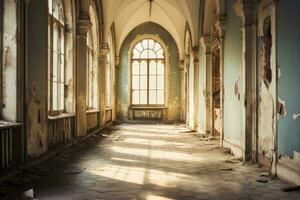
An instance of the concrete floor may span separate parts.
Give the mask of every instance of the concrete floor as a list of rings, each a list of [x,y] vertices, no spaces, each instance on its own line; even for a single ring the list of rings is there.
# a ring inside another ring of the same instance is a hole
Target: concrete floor
[[[218,140],[201,140],[181,126],[169,125],[148,125],[124,124],[113,127],[113,131],[107,131],[104,135],[104,139],[96,136],[83,143],[69,149],[39,166],[37,170],[45,172],[42,178],[34,183],[34,189],[37,199],[46,200],[74,200],[78,199],[83,200],[99,199],[112,200],[129,200],[134,199],[157,200],[214,199],[218,200],[249,199],[257,200],[282,199],[300,199],[300,192],[282,192],[281,188],[289,185],[277,179],[259,176],[265,171],[255,165],[240,162],[225,154],[218,148]],[[257,182],[258,178],[269,182],[265,183]]]

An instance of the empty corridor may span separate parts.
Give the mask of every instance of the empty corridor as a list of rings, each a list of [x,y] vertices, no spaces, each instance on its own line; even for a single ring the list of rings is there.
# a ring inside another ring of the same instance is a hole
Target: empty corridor
[[[83,142],[77,144],[33,169],[27,175],[35,176],[41,179],[34,181],[33,186],[37,199],[72,200],[79,199],[83,200],[92,199],[117,199],[121,200],[134,199],[160,200],[209,199],[300,199],[300,193],[294,192],[283,193],[280,189],[288,185],[279,180],[260,176],[264,171],[255,165],[240,162],[225,154],[218,147],[218,141],[200,138],[182,126],[176,125],[158,125],[122,124],[113,127]]]

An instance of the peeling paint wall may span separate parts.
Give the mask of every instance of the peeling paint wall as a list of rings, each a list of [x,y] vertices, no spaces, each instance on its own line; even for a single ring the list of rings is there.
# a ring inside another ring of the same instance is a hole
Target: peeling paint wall
[[[27,28],[28,32],[27,37],[27,51],[28,59],[26,65],[27,76],[26,83],[26,122],[27,144],[27,152],[30,157],[36,157],[47,151],[47,71],[47,55],[48,51],[47,46],[47,26],[48,22],[47,9],[47,1],[31,0],[27,8]]]
[[[258,65],[258,116],[257,139],[257,144],[258,158],[259,162],[270,168],[273,155],[273,151],[275,143],[275,139],[277,116],[276,109],[277,107],[276,90],[277,79],[276,74],[277,71],[276,66],[276,38],[275,7],[270,7],[270,9],[266,9],[260,8],[258,14],[258,40],[257,44],[258,49],[257,53]]]
[[[117,117],[120,119],[127,119],[129,102],[128,95],[128,89],[129,85],[128,80],[128,71],[130,66],[128,66],[128,53],[130,46],[131,42],[135,39],[138,34],[158,34],[163,41],[168,45],[169,55],[170,55],[169,62],[170,63],[169,70],[169,79],[168,116],[168,120],[180,120],[181,98],[180,88],[181,88],[180,74],[179,63],[179,56],[177,46],[174,40],[170,34],[166,30],[160,26],[154,23],[149,22],[139,26],[132,31],[127,37],[122,45],[120,52],[120,62],[118,74],[117,97]]]
[[[203,133],[205,132],[206,122],[206,102],[205,104],[206,97],[205,93],[206,87],[206,75],[205,56],[205,49],[202,45],[199,50],[200,55],[199,56],[199,91],[198,89],[199,97],[199,109],[200,113],[198,113],[199,117],[198,115],[199,122],[198,120],[199,131]]]
[[[234,2],[235,1],[231,0],[226,1],[227,9],[227,16],[226,31],[224,45],[224,140],[236,146],[241,147],[242,135],[242,119],[243,93],[242,69],[242,45],[241,26],[241,22],[238,16],[236,16],[232,7]]]
[[[300,43],[295,41],[300,41],[300,21],[298,20],[300,17],[299,9],[300,5],[300,1],[290,0],[285,0],[283,1],[279,1],[278,6],[278,25],[277,29],[278,38],[277,42],[278,50],[278,63],[280,68],[281,76],[278,82],[278,97],[286,102],[286,106],[287,113],[286,117],[280,117],[278,124],[278,155],[284,155],[293,156],[293,151],[300,151],[300,123],[299,118],[295,119],[292,116],[300,112],[300,88],[299,90],[300,80],[299,76],[300,72],[300,58],[299,54],[300,50]]]
[[[17,2],[14,0],[4,0],[4,7],[5,7],[3,15],[4,20],[3,21],[3,40],[2,63],[2,101],[3,105],[2,112],[2,117],[4,120],[13,121],[17,121],[17,44],[18,40],[17,35]]]

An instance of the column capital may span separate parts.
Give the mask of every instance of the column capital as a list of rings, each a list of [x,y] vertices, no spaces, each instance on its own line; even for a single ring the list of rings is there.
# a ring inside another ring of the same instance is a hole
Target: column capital
[[[218,16],[218,17],[215,24],[216,30],[217,28],[219,38],[224,38],[225,34],[226,22],[226,16]]]
[[[199,46],[196,46],[194,47],[193,48],[194,62],[199,62]]]
[[[237,16],[239,16],[242,20],[243,26],[245,26],[252,25],[254,22],[255,24],[256,17],[255,19],[256,11],[256,1],[254,0],[238,0],[233,4],[233,8]]]
[[[121,57],[117,56],[115,58],[115,68],[118,69],[119,69],[120,62],[120,58]]]
[[[200,38],[200,42],[201,46],[205,48],[206,53],[210,53],[211,38],[211,36],[209,35],[204,35]]]
[[[88,32],[92,25],[90,18],[88,13],[80,13],[80,14],[77,20],[77,35],[79,35],[86,36]]]
[[[104,42],[102,42],[100,46],[99,54],[100,62],[100,63],[105,64],[107,59],[107,55],[110,51],[108,43]]]
[[[180,60],[179,63],[179,68],[180,70],[184,70],[185,65],[185,61],[184,60]]]

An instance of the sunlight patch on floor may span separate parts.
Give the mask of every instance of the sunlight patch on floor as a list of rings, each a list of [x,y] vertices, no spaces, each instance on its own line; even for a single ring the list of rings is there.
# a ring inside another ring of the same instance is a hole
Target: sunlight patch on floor
[[[183,161],[187,162],[198,161],[204,161],[204,158],[191,155],[192,154],[176,152],[172,151],[173,152],[168,151],[156,150],[148,149],[134,148],[130,148],[114,146],[115,147],[111,147],[111,150],[118,153],[125,154],[140,156],[146,157],[150,159],[163,159],[177,161]]]

